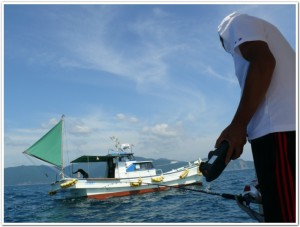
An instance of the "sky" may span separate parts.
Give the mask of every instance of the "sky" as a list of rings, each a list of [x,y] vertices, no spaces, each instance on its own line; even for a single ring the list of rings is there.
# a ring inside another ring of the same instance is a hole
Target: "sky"
[[[137,156],[149,158],[165,158],[173,160],[189,161],[206,158],[209,151],[214,149],[215,142],[223,129],[230,123],[239,102],[240,90],[234,71],[232,57],[222,49],[217,32],[217,26],[225,16],[234,11],[245,13],[265,19],[277,26],[294,49],[296,49],[296,4],[217,4],[205,5],[200,3],[190,4],[26,4],[4,4],[3,28],[4,48],[4,65],[3,86],[4,140],[2,156],[5,167],[45,164],[26,156],[21,153],[41,137],[65,114],[64,148],[66,152],[64,159],[66,164],[81,155],[105,155],[114,144],[109,137],[116,136],[120,142],[134,144],[133,151]],[[245,160],[253,160],[249,143],[240,157]]]

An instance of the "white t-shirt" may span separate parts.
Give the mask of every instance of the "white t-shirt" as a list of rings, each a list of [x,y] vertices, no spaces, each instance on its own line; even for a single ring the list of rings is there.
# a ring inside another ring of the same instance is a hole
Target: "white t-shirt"
[[[225,50],[233,56],[236,74],[241,88],[243,90],[249,66],[249,62],[243,58],[238,47],[241,44],[248,41],[263,41],[267,43],[276,60],[276,65],[270,86],[263,101],[252,118],[247,128],[248,138],[250,141],[273,132],[290,131],[295,131],[296,125],[296,69],[295,52],[283,36],[275,26],[261,19],[244,14],[232,13],[224,19],[218,27],[218,31],[223,40]]]

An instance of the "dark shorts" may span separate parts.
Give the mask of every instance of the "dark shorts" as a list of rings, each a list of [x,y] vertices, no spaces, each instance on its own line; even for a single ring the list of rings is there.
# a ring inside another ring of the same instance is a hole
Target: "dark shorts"
[[[266,222],[296,222],[296,202],[295,185],[296,163],[296,134],[294,130],[293,132],[284,132],[272,133],[262,137],[252,140],[251,144],[256,172],[262,195],[263,208]]]

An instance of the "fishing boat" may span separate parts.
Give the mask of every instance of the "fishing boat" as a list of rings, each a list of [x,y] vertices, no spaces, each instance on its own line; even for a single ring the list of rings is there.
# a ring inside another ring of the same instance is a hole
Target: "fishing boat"
[[[164,172],[160,169],[156,169],[151,161],[139,161],[135,159],[131,144],[122,144],[114,137],[110,138],[115,142],[115,148],[108,150],[107,155],[83,155],[71,161],[71,165],[94,164],[98,164],[102,163],[101,167],[105,169],[104,176],[100,177],[91,176],[86,171],[81,168],[74,172],[69,176],[64,172],[63,149],[63,139],[64,115],[59,122],[47,133],[40,139],[26,150],[23,153],[48,163],[54,166],[60,171],[59,178],[51,184],[50,195],[54,195],[59,192],[63,192],[63,195],[69,198],[86,197],[100,199],[106,199],[112,197],[126,196],[153,192],[162,191],[172,187],[177,187],[195,184],[201,184],[202,176],[201,172],[199,171],[200,159],[192,162],[185,166]]]

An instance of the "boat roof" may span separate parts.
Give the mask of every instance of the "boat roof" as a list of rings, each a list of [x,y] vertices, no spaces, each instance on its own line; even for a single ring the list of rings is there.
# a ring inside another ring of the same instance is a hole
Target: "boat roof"
[[[119,157],[133,155],[133,153],[123,152],[114,152],[116,153],[111,153],[107,155],[103,156],[93,156],[85,155],[80,157],[70,162],[73,163],[77,163],[94,162],[108,162],[106,161],[115,157]]]

